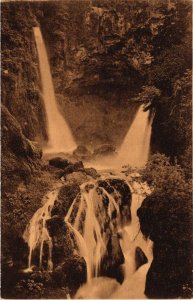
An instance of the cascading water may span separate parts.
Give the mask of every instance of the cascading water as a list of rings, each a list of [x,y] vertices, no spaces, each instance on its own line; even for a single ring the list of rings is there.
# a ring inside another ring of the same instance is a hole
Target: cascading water
[[[120,242],[121,247],[125,260],[123,267],[124,275],[124,282],[119,286],[115,280],[102,277],[94,278],[81,287],[76,294],[75,298],[85,299],[96,298],[107,299],[105,298],[118,299],[141,299],[146,298],[144,294],[146,278],[146,275],[151,263],[153,258],[152,253],[152,249],[153,243],[149,240],[145,240],[140,230],[138,217],[137,216],[137,210],[141,205],[146,195],[150,194],[150,191],[147,185],[141,183],[134,180],[132,183],[130,182],[129,186],[132,191],[131,216],[131,222],[123,226],[119,225],[119,235],[121,232],[122,238]],[[147,262],[138,269],[136,268],[135,255],[137,246],[143,251],[147,258]]]
[[[116,153],[103,156],[101,156],[87,163],[86,165],[94,167],[99,170],[106,169],[117,169],[125,165],[128,165],[132,167],[144,167],[147,162],[150,150],[150,144],[152,127],[152,123],[154,116],[154,111],[144,110],[144,105],[140,105],[135,116],[131,125],[129,128],[127,133],[122,144]]]
[[[147,271],[152,260],[151,245],[150,241],[145,241],[140,231],[138,218],[136,213],[146,195],[150,193],[147,185],[133,180],[127,183],[125,177],[122,181],[132,193],[132,198],[131,207],[127,204],[126,216],[128,216],[127,220],[123,222],[123,217],[122,212],[126,210],[122,205],[120,195],[117,191],[111,188],[111,192],[99,183],[101,181],[93,180],[82,184],[80,188],[80,192],[73,201],[67,213],[64,217],[65,222],[73,236],[74,244],[80,257],[83,257],[86,263],[87,275],[87,284],[81,287],[76,296],[78,298],[91,298],[98,297],[105,298],[106,293],[103,291],[103,287],[111,293],[110,298],[119,298],[119,292],[122,298],[129,298],[128,295],[133,295],[133,287],[131,287],[131,282],[135,282],[135,296],[140,291],[140,297],[145,296],[143,295]],[[49,249],[47,269],[51,271],[53,267],[52,258],[52,240],[46,225],[46,221],[51,218],[51,214],[55,201],[57,201],[58,190],[56,189],[48,194],[46,203],[35,213],[25,231],[24,238],[29,247],[29,261],[28,270],[32,268],[33,252],[35,249],[39,249],[39,261],[41,267],[42,258],[44,254],[44,243],[47,243]],[[110,238],[118,233],[123,235],[120,244],[125,260],[123,267],[125,280],[122,285],[111,279],[100,279],[100,269],[104,256],[107,252],[107,245]],[[136,247],[140,247],[148,259],[148,263],[136,270],[135,255]],[[111,184],[110,179],[106,179],[106,185]],[[100,280],[107,283],[105,285],[100,284]],[[131,209],[131,222],[129,217]],[[113,287],[111,292],[110,286]],[[130,287],[128,291],[128,284]]]
[[[76,148],[76,144],[73,137],[69,127],[63,116],[60,113],[57,106],[51,74],[47,53],[43,38],[39,27],[34,27],[33,29],[38,52],[40,72],[41,76],[43,97],[45,106],[47,120],[48,138],[48,143],[45,149],[44,148],[44,153],[70,152]]]
[[[141,105],[139,108],[134,120],[118,152],[118,156],[117,159],[122,165],[127,164],[128,164],[133,167],[140,167],[144,166],[148,159],[150,147],[151,129],[153,115],[151,118],[150,116],[150,112],[148,111],[144,111],[144,105]]]
[[[40,268],[42,265],[42,261],[44,244],[47,243],[49,248],[48,267],[48,271],[52,271],[53,267],[52,260],[52,241],[46,226],[46,222],[51,216],[51,211],[55,201],[57,198],[59,189],[55,189],[47,194],[44,201],[46,203],[42,206],[44,207],[39,208],[33,216],[25,231],[23,235],[24,240],[28,243],[29,250],[28,263],[28,268],[24,271],[32,271],[32,258],[33,252],[36,248],[39,244],[40,246],[39,263]]]

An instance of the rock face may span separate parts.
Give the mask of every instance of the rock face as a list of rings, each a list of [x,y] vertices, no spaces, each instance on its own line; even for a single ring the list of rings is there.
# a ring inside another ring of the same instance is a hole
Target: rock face
[[[8,186],[11,188],[18,185],[22,181],[27,182],[30,178],[32,174],[40,165],[40,159],[42,154],[40,149],[32,142],[27,139],[23,134],[20,126],[16,120],[10,113],[7,108],[2,105],[2,152],[3,156],[2,167],[2,178],[3,188],[6,190]],[[10,179],[12,179],[12,183],[10,187]]]
[[[178,207],[177,200],[175,201],[171,199],[162,199],[162,203],[160,203],[160,199],[154,199],[150,196],[144,200],[143,204],[138,210],[138,214],[140,222],[141,231],[145,236],[149,236],[154,243],[153,254],[153,261],[147,274],[147,278],[145,292],[148,298],[158,298],[162,299],[171,298],[176,298],[180,296],[183,298],[191,298],[191,292],[189,288],[191,284],[190,280],[191,276],[191,247],[190,238],[191,234],[189,229],[191,222],[188,218],[188,214],[185,207]],[[176,219],[175,220],[176,214],[179,214]]]
[[[33,26],[38,25],[33,14],[32,14],[28,4],[21,5],[15,2],[13,3],[4,3],[3,7],[2,32],[3,47],[2,48],[2,102],[19,123],[25,136],[30,139],[40,141],[42,142],[42,139],[46,139],[46,125],[43,101],[41,95],[40,78],[38,68],[38,60],[35,43],[33,36]]]
[[[139,1],[138,6],[127,3],[114,3],[110,5],[104,2],[90,5],[86,2],[84,4],[76,3],[76,6],[72,4],[55,6],[52,4],[41,8],[43,12],[53,10],[55,15],[60,17],[63,12],[63,24],[57,27],[53,17],[45,14],[41,21],[49,42],[49,46],[51,50],[51,60],[54,74],[55,74],[56,91],[60,93],[65,89],[73,93],[80,85],[82,89],[88,89],[97,93],[97,88],[109,90],[109,88],[122,87],[128,90],[137,80],[139,85],[143,69],[152,64],[153,59],[152,54],[153,46],[153,40],[158,37],[164,24],[162,15],[155,15],[146,2]],[[74,24],[71,28],[71,35],[69,35],[69,28],[67,24]],[[64,73],[65,77],[58,77],[59,71]],[[142,24],[143,20],[147,20],[143,27]],[[161,14],[161,10],[157,9],[159,14]],[[53,26],[50,32],[50,25]],[[65,58],[62,57],[65,52]],[[73,16],[71,13],[73,9]]]

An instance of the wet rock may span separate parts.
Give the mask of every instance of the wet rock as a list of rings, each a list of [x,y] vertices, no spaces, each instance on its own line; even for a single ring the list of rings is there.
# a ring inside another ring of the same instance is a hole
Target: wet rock
[[[135,257],[136,269],[137,269],[142,265],[146,263],[147,263],[148,259],[147,261],[147,258],[144,253],[140,247],[137,247],[135,253]]]
[[[50,219],[49,219],[46,221],[47,227],[49,231],[49,233],[51,237],[56,235],[58,231],[62,228],[63,231],[64,229],[64,235],[66,231],[64,220],[65,219],[59,216],[55,215]]]
[[[98,186],[103,188],[110,194],[112,194],[114,191],[114,189],[107,181],[103,180],[99,180],[98,182]]]
[[[92,155],[92,153],[84,146],[79,146],[75,149],[77,150],[74,150],[73,155],[77,158],[82,160],[86,160],[90,158]]]
[[[66,258],[72,254],[73,250],[73,244],[68,227],[64,221],[64,217],[57,216],[53,216],[51,219],[47,220],[47,227],[50,235],[52,239],[53,248],[52,249],[52,261],[55,267],[59,264],[61,264]]]
[[[80,162],[70,163],[69,163],[67,167],[65,167],[63,176],[64,175],[71,174],[71,173],[80,171],[84,171],[84,166],[82,162],[83,161],[78,161]]]
[[[131,202],[131,193],[130,189],[125,181],[121,179],[109,179],[105,180],[100,180],[99,179],[98,184],[100,188],[104,188],[107,192],[113,196],[119,206],[122,222],[123,225],[127,223],[131,220],[131,214],[130,210]],[[115,216],[114,216],[115,218],[117,217]]]
[[[84,259],[78,256],[72,256],[68,258],[64,261],[64,262],[56,267],[53,272],[53,279],[56,286],[67,286],[72,289],[78,289],[82,284],[86,282],[86,264]]]
[[[109,179],[108,181],[111,186],[119,192],[122,198],[121,206],[127,205],[130,206],[131,204],[131,192],[129,187],[125,181],[120,179]]]
[[[71,183],[79,184],[80,185],[88,180],[87,176],[84,172],[80,172],[81,171],[77,172],[74,172],[70,174],[66,175],[66,177],[65,177],[68,182]]]
[[[66,168],[70,163],[69,162],[67,159],[64,159],[60,157],[55,157],[57,158],[53,158],[49,160],[49,164],[57,168],[62,169]]]
[[[92,189],[94,188],[94,185],[92,184],[89,184],[85,185],[85,190],[87,193]]]
[[[67,184],[62,187],[61,188],[59,192],[57,202],[56,200],[52,209],[51,216],[52,216],[56,215],[62,217],[60,218],[64,218],[64,217],[68,211],[75,197],[80,193],[80,189],[79,185],[75,183],[70,183],[72,184]]]
[[[115,154],[116,148],[112,145],[108,144],[104,144],[102,145],[96,149],[94,151],[93,155],[96,156],[101,156],[106,155]]]
[[[95,170],[97,169],[92,168],[86,168],[84,169],[86,174],[89,176],[90,176],[95,179],[98,179],[96,178],[100,177],[100,173],[99,175],[97,171]]]
[[[105,256],[103,257],[101,267],[101,273],[103,276],[107,276],[112,278],[116,278],[118,282],[122,282],[123,280],[123,275],[120,267],[124,262],[124,258],[117,235],[113,235],[109,240],[109,241],[107,245],[107,252]]]

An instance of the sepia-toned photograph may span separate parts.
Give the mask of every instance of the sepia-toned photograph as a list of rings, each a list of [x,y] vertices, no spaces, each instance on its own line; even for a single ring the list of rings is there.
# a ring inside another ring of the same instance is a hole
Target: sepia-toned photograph
[[[192,218],[192,0],[1,0],[1,198],[1,299],[192,299]]]

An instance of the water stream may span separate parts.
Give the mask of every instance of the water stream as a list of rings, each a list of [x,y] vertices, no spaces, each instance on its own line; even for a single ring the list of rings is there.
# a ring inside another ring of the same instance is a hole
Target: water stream
[[[66,121],[62,115],[59,111],[56,100],[52,79],[48,57],[44,41],[39,27],[34,27],[33,29],[38,53],[42,87],[43,98],[46,112],[47,122],[48,142],[44,150],[44,153],[70,152],[76,148],[76,144],[73,137],[70,129]]]
[[[131,221],[128,217],[127,222],[122,223],[119,201],[114,193],[108,193],[106,189],[99,186],[97,180],[92,180],[81,185],[81,194],[75,198],[64,218],[64,220],[74,237],[75,246],[78,254],[86,261],[87,283],[78,290],[76,298],[90,298],[99,297],[104,298],[107,296],[104,290],[104,285],[100,284],[100,270],[107,247],[108,240],[114,235],[121,234],[120,244],[125,261],[122,267],[124,274],[124,281],[121,286],[114,280],[104,279],[109,285],[113,287],[111,298],[120,298],[119,295],[123,298],[127,298],[130,293],[138,294],[144,292],[146,274],[152,260],[151,242],[144,239],[140,231],[139,222],[136,212],[141,205],[143,200],[150,191],[147,185],[134,179],[129,182],[125,181],[132,193],[131,209]],[[31,271],[33,268],[33,253],[35,249],[39,251],[39,266],[41,269],[44,246],[47,243],[49,250],[47,261],[47,270],[52,271],[54,267],[52,260],[52,240],[46,225],[46,221],[51,218],[51,212],[58,195],[58,188],[48,193],[47,199],[42,207],[33,216],[24,233],[24,239],[28,244],[29,248],[28,267],[26,271]],[[137,270],[135,256],[137,247],[139,247],[147,257],[148,262]],[[128,292],[125,292],[125,284]],[[105,204],[104,199],[108,199]]]
[[[148,111],[144,111],[144,105],[141,105],[138,110],[133,122],[130,127],[126,136],[119,150],[118,151],[118,155],[117,159],[120,163],[121,165],[128,164],[133,167],[140,167],[144,166],[148,159],[150,148],[151,128],[153,116],[151,118],[150,116],[150,112]]]

